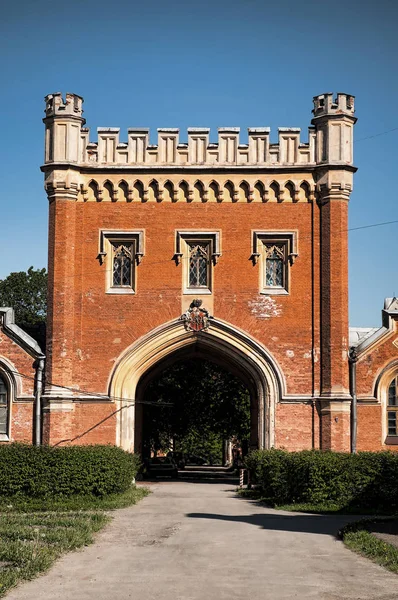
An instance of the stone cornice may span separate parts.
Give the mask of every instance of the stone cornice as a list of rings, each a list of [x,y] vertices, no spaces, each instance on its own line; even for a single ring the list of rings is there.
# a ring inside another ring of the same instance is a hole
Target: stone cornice
[[[53,170],[72,170],[84,174],[107,173],[107,172],[119,174],[126,173],[139,173],[143,174],[158,173],[180,173],[178,174],[190,173],[197,174],[206,172],[213,173],[262,173],[266,174],[311,173],[316,173],[321,170],[346,171],[354,173],[358,170],[356,166],[345,164],[324,164],[320,165],[312,164],[272,165],[236,165],[232,164],[192,165],[172,165],[158,164],[148,165],[144,164],[140,165],[123,165],[101,164],[90,165],[86,164],[77,164],[62,162],[44,164],[40,168],[42,172],[47,173]]]

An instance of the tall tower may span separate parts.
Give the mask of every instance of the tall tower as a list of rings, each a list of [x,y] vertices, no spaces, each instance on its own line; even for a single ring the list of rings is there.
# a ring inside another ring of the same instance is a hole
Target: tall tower
[[[354,97],[340,92],[335,100],[330,93],[314,97],[314,106],[312,123],[315,127],[316,137],[316,162],[315,181],[320,210],[321,278],[321,410],[322,444],[325,449],[337,447],[349,447],[350,429],[350,400],[348,374],[348,203],[352,189],[353,173],[357,170],[353,165],[353,127],[356,121],[354,114]]]
[[[76,205],[80,184],[80,173],[78,166],[80,154],[81,130],[85,122],[82,106],[83,100],[80,96],[73,94],[66,94],[65,101],[60,93],[53,93],[45,97],[45,162],[43,169],[45,176],[45,187],[49,201],[49,247],[48,266],[49,282],[48,286],[47,353],[47,389],[46,389],[48,417],[45,423],[45,428],[62,427],[62,423],[71,407],[67,400],[73,395],[70,390],[58,386],[70,386],[73,381],[74,307],[73,283],[75,275],[75,256],[74,249],[76,234]],[[45,429],[43,438],[46,442],[49,433]],[[57,388],[51,382],[57,382]],[[58,357],[63,357],[61,362]]]

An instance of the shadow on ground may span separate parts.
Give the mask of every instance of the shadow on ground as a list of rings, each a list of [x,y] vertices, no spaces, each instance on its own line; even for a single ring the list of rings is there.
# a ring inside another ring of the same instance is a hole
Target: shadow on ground
[[[292,515],[284,514],[271,514],[265,513],[261,514],[241,515],[229,515],[210,513],[187,513],[188,518],[217,520],[221,521],[246,523],[266,530],[316,534],[327,535],[338,537],[338,533],[341,528],[348,523],[357,519],[352,515],[340,515],[336,516],[322,515],[310,515],[296,514]]]

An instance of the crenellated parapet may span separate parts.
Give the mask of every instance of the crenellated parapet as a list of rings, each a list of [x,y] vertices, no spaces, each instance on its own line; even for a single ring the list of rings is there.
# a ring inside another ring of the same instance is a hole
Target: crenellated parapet
[[[355,122],[353,97],[345,94],[338,94],[336,100],[331,93],[314,97],[314,117],[308,131],[308,141],[302,142],[300,128],[279,127],[278,132],[278,143],[271,143],[269,127],[254,127],[248,129],[248,143],[240,143],[240,127],[223,127],[218,129],[218,138],[216,142],[210,142],[210,128],[188,128],[185,141],[181,142],[179,128],[158,128],[156,145],[150,144],[150,133],[148,128],[129,128],[121,141],[119,128],[97,128],[97,141],[90,140],[90,130],[84,126],[83,109],[83,98],[74,94],[67,94],[64,101],[60,93],[46,95],[46,116],[44,120],[46,127],[46,142],[45,163],[69,163],[102,167],[107,166],[160,167],[190,167],[213,168],[217,166],[238,167],[252,166],[267,167],[298,167],[337,162],[352,164],[352,127]]]
[[[176,128],[158,128],[157,133],[157,144],[150,144],[150,132],[148,128],[129,128],[121,141],[120,128],[97,128],[97,141],[90,140],[90,130],[86,128],[83,116],[83,99],[79,95],[54,93],[47,96],[44,122],[46,127],[45,148],[45,163],[42,168],[46,175],[46,188],[50,199],[62,194],[70,198],[93,199],[109,198],[112,202],[123,197],[130,199],[136,196],[144,200],[155,197],[158,202],[167,197],[174,201],[184,198],[189,201],[199,196],[203,202],[210,198],[219,202],[226,198],[266,201],[271,198],[278,202],[288,199],[295,201],[307,198],[309,193],[303,194],[300,187],[304,180],[311,195],[315,189],[326,198],[336,193],[348,196],[352,189],[353,155],[354,97],[346,94],[324,94],[314,97],[313,119],[308,130],[308,142],[301,141],[301,128],[283,127],[278,128],[278,143],[270,142],[270,127],[254,127],[248,129],[247,143],[241,143],[239,127],[219,127],[217,142],[212,142],[210,128],[198,127],[188,128],[184,142],[180,142],[180,130]]]
[[[175,128],[161,128],[157,129],[158,139],[157,145],[149,144],[149,128],[129,128],[127,134],[127,142],[120,142],[120,128],[97,128],[98,141],[94,142],[90,141],[90,132],[88,128],[82,128],[81,133],[79,164],[100,165],[164,166],[199,166],[203,167],[226,166],[304,165],[315,164],[315,137],[313,128],[309,128],[309,143],[300,142],[300,128],[278,128],[279,140],[277,144],[270,143],[270,128],[248,128],[248,143],[240,143],[240,129],[236,127],[218,128],[218,142],[210,143],[210,128],[187,128],[187,142],[180,142],[180,130]]]

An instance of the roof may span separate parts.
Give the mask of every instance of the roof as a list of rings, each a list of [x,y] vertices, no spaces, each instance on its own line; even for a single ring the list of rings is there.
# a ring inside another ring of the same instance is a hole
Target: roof
[[[0,323],[5,333],[27,352],[36,358],[45,358],[45,356],[37,342],[34,339],[15,323],[15,317],[13,308],[9,307],[0,307]]]

